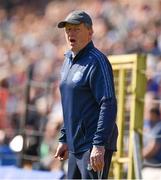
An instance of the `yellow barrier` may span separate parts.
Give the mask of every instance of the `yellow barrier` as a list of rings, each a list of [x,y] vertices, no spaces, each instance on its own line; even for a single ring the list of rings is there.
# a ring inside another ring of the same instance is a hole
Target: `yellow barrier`
[[[114,73],[114,78],[116,90],[116,94],[118,102],[118,107],[117,122],[119,130],[118,144],[117,145],[118,150],[113,159],[112,168],[113,166],[113,175],[115,179],[134,179],[135,177],[134,167],[133,146],[133,136],[134,130],[138,131],[142,130],[143,122],[144,96],[146,88],[146,78],[145,74],[146,66],[146,57],[143,55],[131,54],[129,55],[121,55],[109,56],[109,59],[112,65]],[[137,152],[140,153],[142,152]]]

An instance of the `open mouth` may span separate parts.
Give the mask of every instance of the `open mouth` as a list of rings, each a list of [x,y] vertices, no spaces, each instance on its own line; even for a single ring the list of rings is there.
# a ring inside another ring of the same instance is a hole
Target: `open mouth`
[[[75,43],[77,41],[74,39],[70,39],[70,40],[71,43]]]

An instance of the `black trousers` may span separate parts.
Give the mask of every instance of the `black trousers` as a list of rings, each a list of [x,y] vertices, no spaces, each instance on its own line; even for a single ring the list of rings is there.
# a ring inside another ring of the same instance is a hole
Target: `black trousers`
[[[69,153],[68,167],[68,171],[67,178],[70,179],[108,179],[108,175],[111,162],[113,151],[109,150],[108,151],[106,148],[104,157],[105,163],[104,168],[102,172],[98,172],[92,171],[94,170],[90,168],[89,160],[90,156],[90,151],[82,152],[84,153],[75,154]]]

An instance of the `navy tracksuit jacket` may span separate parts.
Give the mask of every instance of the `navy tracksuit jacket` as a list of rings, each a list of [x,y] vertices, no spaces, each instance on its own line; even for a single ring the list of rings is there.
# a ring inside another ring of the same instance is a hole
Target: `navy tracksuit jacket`
[[[113,77],[111,65],[105,55],[95,48],[92,41],[76,55],[72,61],[72,51],[68,51],[65,55],[65,59],[64,63],[62,67],[60,88],[62,101],[63,113],[64,121],[64,125],[61,130],[61,135],[59,141],[68,144],[69,151],[72,153],[77,153],[84,152],[90,149],[94,145],[104,145],[107,149],[116,151],[116,144],[118,133],[117,127],[115,122],[116,120],[117,106],[114,87]]]

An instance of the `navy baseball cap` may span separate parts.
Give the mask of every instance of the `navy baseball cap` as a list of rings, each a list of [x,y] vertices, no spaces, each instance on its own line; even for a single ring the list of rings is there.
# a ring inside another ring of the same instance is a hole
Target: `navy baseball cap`
[[[77,11],[72,11],[66,18],[65,20],[58,23],[58,28],[64,28],[66,24],[66,23],[73,24],[78,24],[83,23],[89,26],[92,26],[92,20],[90,16],[85,12],[81,10],[75,10]]]

